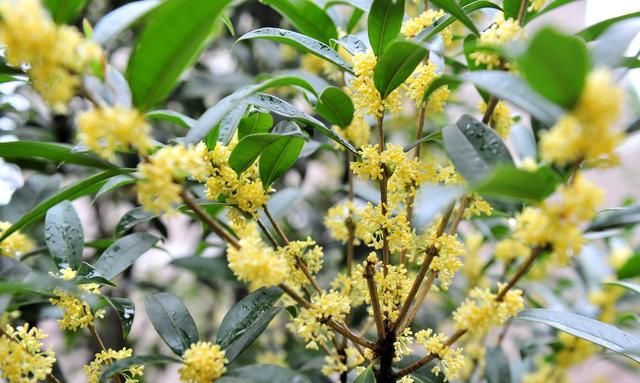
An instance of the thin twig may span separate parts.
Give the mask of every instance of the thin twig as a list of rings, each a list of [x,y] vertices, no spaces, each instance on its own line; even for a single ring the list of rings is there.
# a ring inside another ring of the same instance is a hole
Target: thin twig
[[[193,212],[208,225],[215,234],[222,239],[232,246],[236,249],[240,249],[240,245],[220,224],[203,209],[202,209],[184,188],[181,193],[181,196],[185,204],[190,207]]]
[[[388,205],[387,197],[388,195],[388,181],[389,177],[388,170],[384,164],[383,165],[382,178],[380,184],[380,199],[381,213],[383,217],[386,217]],[[388,271],[388,267],[390,260],[390,255],[388,239],[388,231],[386,228],[382,228],[383,249],[383,259],[384,275],[386,276]],[[378,151],[381,155],[385,148],[385,142],[383,122],[383,115],[377,118],[377,124],[379,136],[379,144]]]
[[[258,225],[270,242],[273,246],[275,248],[279,247],[277,242],[273,236],[269,231],[262,221],[258,217],[257,221]]]
[[[395,372],[393,375],[394,378],[398,379],[415,371],[438,357],[437,354],[429,354],[416,362],[410,365]],[[447,347],[451,346],[454,343],[468,331],[466,330],[458,330],[445,342],[444,346]]]
[[[284,232],[271,214],[267,206],[265,205],[263,209],[268,219],[278,234],[281,238],[283,242],[287,245],[289,244],[289,241]]]
[[[433,284],[437,275],[436,271],[432,271],[427,278],[424,284],[421,285],[419,290],[408,314],[405,318],[396,329],[396,334],[400,334],[405,328],[411,324],[417,314]]]
[[[353,264],[355,249],[355,228],[354,217],[353,213],[350,208],[346,224],[348,232],[347,249],[347,272],[349,277],[351,277],[353,268]],[[347,170],[348,174],[348,198],[350,206],[353,206],[354,200],[354,183],[353,174],[349,166]],[[354,161],[353,154],[350,152],[347,153],[348,162],[350,163]]]
[[[107,352],[107,349],[104,344],[101,338],[92,324],[88,328],[91,334],[96,341],[102,351]],[[113,376],[113,379],[115,383],[121,383],[121,381],[120,376],[117,374]]]
[[[376,324],[376,328],[379,339],[384,339],[385,331],[381,309],[377,292],[377,289],[374,278],[375,272],[374,268],[374,264],[367,262],[365,270],[365,276],[370,296],[372,308],[373,308],[374,319]]]
[[[459,225],[464,217],[465,210],[466,210],[470,203],[472,198],[470,195],[465,195],[461,200],[455,217],[449,230],[449,234],[455,234],[457,231]]]

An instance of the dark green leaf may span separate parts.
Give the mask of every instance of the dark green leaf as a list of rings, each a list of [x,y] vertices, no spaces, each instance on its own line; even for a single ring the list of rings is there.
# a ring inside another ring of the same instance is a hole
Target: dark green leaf
[[[121,371],[125,370],[134,366],[149,365],[161,365],[173,363],[182,363],[184,362],[180,359],[163,355],[141,355],[139,356],[134,356],[116,361],[103,368],[99,382],[102,383],[107,383],[111,377],[115,376]]]
[[[629,46],[640,30],[640,13],[637,18],[622,21],[609,27],[598,39],[594,44],[591,50],[596,66],[616,67],[622,64],[627,67],[625,61],[629,61],[624,56]]]
[[[464,24],[468,29],[476,35],[480,34],[473,22],[468,16],[465,12],[456,1],[452,0],[432,0],[432,3],[443,9],[453,16],[458,20]]]
[[[100,189],[96,194],[94,198],[94,202],[98,198],[104,194],[113,190],[127,185],[133,184],[137,181],[130,176],[126,175],[121,175],[113,177],[103,184],[103,185]]]
[[[325,8],[329,8],[333,6],[342,4],[343,5],[348,5],[361,10],[365,12],[368,12],[371,6],[372,0],[327,0],[325,3]]]
[[[433,25],[417,35],[416,40],[428,42],[440,32],[457,20],[455,16],[445,16],[433,23]],[[467,13],[470,13],[480,9],[487,8],[491,8],[501,10],[499,6],[492,2],[487,0],[478,0],[471,3],[465,5],[461,8]]]
[[[623,279],[627,279],[636,277],[640,275],[640,253],[636,253],[636,254],[629,258],[620,268],[617,272],[618,278]]]
[[[253,112],[241,119],[238,129],[238,137],[240,140],[246,136],[251,134],[264,133],[268,133],[273,126],[273,117],[269,113],[259,112]]]
[[[550,28],[542,28],[533,38],[527,50],[518,60],[518,67],[530,86],[549,100],[563,107],[570,109],[576,104],[582,93],[590,65],[589,55],[584,41],[574,36],[569,36]]]
[[[381,56],[374,70],[374,82],[376,87],[380,93],[381,98],[384,99],[394,90],[399,86],[411,75],[413,71],[427,55],[427,50],[420,45],[406,41],[395,41],[388,45],[385,51]]]
[[[443,129],[444,146],[451,160],[459,172],[471,183],[480,181],[496,166],[500,164],[513,164],[513,160],[504,143],[497,133],[479,121],[468,115],[463,115],[455,125],[448,126]]]
[[[82,225],[78,216],[72,204],[68,201],[63,201],[48,210],[45,219],[45,241],[50,254],[58,265],[64,264],[68,264],[72,269],[76,270],[82,262],[82,255],[84,247],[84,234]]]
[[[560,330],[626,356],[640,364],[640,338],[627,332],[622,331],[615,327],[605,323],[586,317],[572,313],[543,309],[529,309],[518,314],[518,319],[546,324]]]
[[[180,299],[169,293],[163,292],[145,297],[145,305],[147,313],[155,329],[172,351],[178,355],[182,355],[191,345],[199,340],[198,333],[194,320]]]
[[[290,169],[298,158],[305,142],[304,138],[293,135],[287,135],[280,138],[272,144],[266,147],[260,155],[259,166],[259,172],[262,183],[266,188]]]
[[[461,81],[457,78],[453,76],[447,75],[443,75],[433,80],[426,89],[422,99],[423,104],[429,102],[429,97],[438,89],[444,86],[457,86]]]
[[[397,37],[400,31],[404,14],[404,1],[400,0],[374,0],[371,6],[368,18],[368,35],[370,44],[375,55],[379,57],[390,43]]]
[[[256,383],[273,383],[277,382],[296,383],[313,383],[307,377],[299,373],[286,368],[275,365],[258,364],[241,367],[235,370],[229,375],[247,380],[247,382]]]
[[[232,0],[203,1],[199,0],[173,0],[164,2],[155,8],[150,15],[141,35],[136,42],[127,67],[127,76],[132,90],[134,105],[145,111],[168,96],[181,75],[194,61],[205,47],[212,33],[216,18]]]
[[[155,110],[149,112],[145,115],[148,119],[167,121],[173,123],[187,129],[191,129],[196,124],[196,120],[177,112],[170,110]]]
[[[530,202],[537,202],[543,200],[554,192],[561,179],[553,170],[548,167],[542,167],[533,172],[509,166],[499,166],[485,179],[473,186],[473,190],[478,193],[485,196]]]
[[[487,379],[487,383],[511,383],[511,379],[510,364],[508,359],[504,352],[501,348],[493,347],[487,347],[486,354],[485,375]]]
[[[505,0],[503,1],[503,5],[504,15],[505,19],[512,18],[512,19],[516,19],[518,15],[521,5],[521,3],[525,0]]]
[[[353,74],[353,69],[351,65],[341,57],[339,53],[327,45],[322,42],[302,34],[282,29],[270,28],[261,28],[247,33],[239,38],[237,41],[252,39],[265,39],[274,41],[289,45],[304,52],[312,54],[332,63],[344,70]]]
[[[350,97],[343,91],[339,88],[331,86],[324,89],[319,98],[318,103],[315,107],[316,112],[332,124],[337,125],[343,128],[348,126],[352,121],[355,109]]]
[[[282,308],[273,306],[284,292],[279,287],[263,287],[251,293],[233,306],[225,316],[219,328],[216,336],[217,342],[226,351],[226,356],[231,362],[260,335],[275,316]],[[273,380],[273,382],[278,381],[288,381],[286,380]]]
[[[45,0],[44,4],[49,10],[54,21],[58,24],[72,24],[77,18],[89,1],[90,0]]]
[[[71,147],[63,144],[29,141],[12,141],[10,142],[0,142],[0,156],[6,160],[17,159],[32,159],[36,158],[54,161],[104,169],[112,169],[116,166],[106,162],[84,154],[72,152]]]
[[[601,231],[618,228],[630,225],[634,225],[640,222],[640,205],[635,205],[626,207],[614,208],[609,209],[599,212],[591,223],[587,228],[586,231]]]
[[[373,365],[369,365],[367,369],[363,372],[355,379],[354,383],[374,383],[376,382],[375,375],[373,371]]]
[[[146,233],[133,233],[118,240],[109,247],[99,258],[95,264],[95,269],[105,278],[109,280],[112,279],[132,265],[138,257],[154,246],[159,239],[156,237]]]
[[[623,20],[640,17],[640,11],[638,11],[604,20],[588,27],[577,33],[577,36],[582,37],[586,42],[592,41],[596,39],[607,30],[610,26],[619,22]]]
[[[233,138],[240,122],[246,111],[248,107],[246,104],[240,104],[233,108],[220,122],[215,139],[213,139],[213,143],[214,142],[218,141],[228,145]],[[211,151],[215,145],[211,146],[208,146]],[[209,140],[209,134],[206,139]]]
[[[501,99],[508,101],[530,113],[534,117],[547,126],[552,126],[559,118],[565,114],[563,109],[542,97],[533,90],[518,77],[510,73],[499,71],[476,71],[463,74],[459,77],[464,81],[468,81]]]
[[[120,220],[116,226],[115,233],[121,233],[128,230],[132,228],[139,223],[146,222],[152,219],[158,215],[145,211],[143,207],[137,207],[130,210],[123,215]]]
[[[229,166],[239,175],[249,168],[266,148],[271,145],[284,136],[279,134],[269,133],[259,133],[255,134],[249,135],[240,140],[231,153],[229,159]]]
[[[367,45],[361,40],[357,37],[353,35],[346,35],[341,38],[334,41],[340,45],[344,48],[352,55],[360,53],[366,53],[367,49]]]
[[[136,1],[122,6],[112,11],[101,18],[97,23],[93,32],[93,40],[104,46],[108,44],[121,33],[162,2],[158,0],[145,0],[143,1]]]
[[[322,8],[317,5],[311,0],[263,0],[264,3],[274,8],[289,20],[297,30],[303,34],[327,44],[333,39],[338,38],[337,28],[333,21]]]
[[[120,320],[123,337],[126,338],[130,332],[133,322],[135,314],[135,304],[130,299],[126,298],[119,298],[104,296],[104,295],[100,297],[102,297],[116,312]]]
[[[17,230],[19,230],[33,223],[44,216],[48,209],[65,200],[72,200],[95,192],[100,189],[106,180],[114,176],[118,175],[119,171],[115,170],[106,170],[89,177],[81,181],[66,188],[45,200],[34,207],[25,214],[8,229],[4,231],[0,237],[0,242]]]

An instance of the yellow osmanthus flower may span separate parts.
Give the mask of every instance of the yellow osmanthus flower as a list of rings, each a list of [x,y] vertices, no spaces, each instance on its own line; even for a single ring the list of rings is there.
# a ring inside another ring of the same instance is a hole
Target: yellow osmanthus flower
[[[105,309],[99,309],[94,312],[90,306],[84,298],[73,295],[61,289],[57,288],[53,290],[54,297],[50,298],[50,302],[59,308],[63,311],[63,317],[57,321],[61,329],[75,331],[79,328],[86,328],[93,325],[96,319],[103,318],[105,314]],[[78,273],[70,268],[60,269],[59,275],[51,274],[65,281],[72,281]],[[82,284],[77,287],[88,294],[95,294],[99,293],[99,285],[91,283],[89,284]]]
[[[112,349],[104,350],[96,354],[94,360],[90,362],[90,364],[83,367],[88,383],[98,383],[101,375],[103,367],[110,365],[116,361],[128,358],[133,355],[133,350],[128,348],[123,348],[117,351]],[[126,368],[118,373],[123,378],[125,383],[137,383],[143,375],[144,370],[144,366],[140,365],[137,365]]]
[[[525,257],[529,254],[530,250],[527,246],[520,241],[516,239],[512,238],[508,238],[500,241],[496,244],[495,251],[495,257],[504,263],[508,263],[521,258]]]
[[[198,180],[203,180],[207,174],[207,168],[201,153],[203,144],[195,148],[179,145],[163,147],[138,166],[141,179],[137,183],[137,191],[138,199],[146,211],[156,213],[171,212],[174,206],[181,201],[180,195],[183,189],[182,184],[187,177],[191,176]]]
[[[277,253],[279,258],[284,259],[288,262],[289,270],[289,274],[287,280],[292,286],[301,286],[306,284],[308,280],[304,273],[299,266],[297,262],[302,262],[311,274],[315,274],[321,270],[323,262],[323,252],[321,247],[316,244],[310,237],[303,241],[291,241],[284,247],[278,248]]]
[[[150,137],[151,126],[145,120],[142,114],[135,109],[116,106],[112,107],[96,107],[77,115],[76,122],[78,129],[80,142],[95,152],[101,157],[110,160],[114,160],[116,151],[133,147],[141,153],[146,154],[152,145]]]
[[[500,100],[496,105],[491,116],[490,120],[489,125],[495,129],[498,134],[503,138],[508,138],[511,128],[513,124],[513,119],[509,108],[504,101]],[[487,109],[487,104],[482,100],[479,105],[479,110],[481,113],[485,113]]]
[[[437,376],[442,371],[447,381],[452,381],[458,378],[462,370],[465,366],[464,359],[461,348],[453,349],[445,345],[448,339],[446,335],[442,333],[436,334],[430,329],[418,331],[416,334],[416,341],[426,348],[429,354],[437,356],[440,361],[438,366],[433,367],[432,372]]]
[[[16,257],[33,249],[33,241],[27,236],[17,231],[16,231],[0,242],[0,256],[5,256]],[[11,223],[4,221],[0,221],[0,235],[11,227]]]
[[[256,162],[239,176],[236,173],[229,165],[229,159],[234,143],[232,142],[228,147],[218,143],[213,150],[209,151],[205,150],[203,156],[207,164],[209,175],[206,181],[206,185],[207,197],[212,200],[216,200],[221,197],[225,198],[227,202],[234,205],[243,212],[256,216],[257,210],[266,204],[268,200],[268,190],[265,190],[259,178],[258,171],[258,163]]]
[[[414,342],[414,338],[413,333],[411,329],[407,327],[401,333],[397,335],[394,344],[394,356],[393,360],[397,362],[401,360],[406,356],[410,355],[413,351],[412,346]]]
[[[408,250],[413,247],[414,242],[414,232],[410,226],[406,216],[406,212],[402,211],[395,216],[390,210],[383,214],[381,205],[375,205],[368,203],[363,210],[360,225],[362,232],[361,240],[368,246],[377,249],[382,249],[384,244],[384,232],[386,232],[389,249],[392,253],[399,252],[404,249]]]
[[[429,269],[436,273],[439,283],[439,287],[444,290],[447,290],[455,275],[463,265],[461,258],[465,253],[465,247],[458,239],[456,234],[453,235],[445,233],[439,236],[437,234],[437,227],[439,223],[428,228],[419,238],[421,253],[410,255],[410,258],[421,265],[425,256],[425,252],[434,251],[429,249],[433,247],[437,252],[430,264]]]
[[[600,312],[598,318],[601,322],[611,323],[615,320],[617,311],[616,306],[619,300],[624,296],[625,290],[619,286],[611,285],[606,285],[600,290],[591,292],[588,297],[590,302],[600,308]]]
[[[401,27],[401,34],[408,38],[412,38],[416,36],[425,29],[432,25],[437,20],[445,15],[445,12],[441,10],[428,9],[417,16],[404,21]],[[452,42],[452,32],[448,27],[440,32],[443,38],[445,47],[448,47]]]
[[[349,234],[348,223],[350,219],[353,226],[354,224],[354,244],[359,246],[360,242],[359,238],[364,237],[364,231],[360,222],[363,208],[356,206],[356,204],[347,200],[345,200],[328,209],[327,213],[324,219],[324,224],[327,228],[332,238],[345,244],[349,239]]]
[[[504,44],[524,37],[524,31],[520,26],[518,22],[512,18],[505,19],[503,13],[499,12],[496,17],[495,22],[486,30],[480,33],[479,45],[492,46],[499,46]],[[501,62],[500,56],[496,53],[483,51],[472,52],[470,56],[477,65],[486,65],[489,70],[500,66]]]
[[[82,75],[89,72],[92,65],[100,65],[103,58],[102,51],[98,44],[83,37],[76,28],[64,25],[60,26],[55,24],[39,0],[0,1],[0,45],[4,46],[8,64],[15,67],[25,67],[33,87],[56,112],[65,113],[67,109],[67,104],[76,92],[82,81]]]
[[[586,360],[595,354],[599,349],[599,347],[593,343],[574,336],[564,332],[560,332],[558,335],[558,339],[562,346],[562,349],[556,353],[556,357],[555,361],[558,367],[563,368],[567,368],[580,363]]]
[[[343,321],[346,316],[350,311],[351,305],[349,298],[333,290],[329,292],[314,296],[311,303],[310,307],[301,309],[299,314],[294,320],[298,335],[302,337],[306,343],[306,347],[310,349],[318,349],[318,343],[323,344],[334,338],[334,333],[326,323],[330,320],[334,320],[338,322]]]
[[[523,307],[522,291],[518,289],[516,290],[509,290],[502,301],[497,301],[497,294],[492,293],[489,289],[474,288],[462,304],[453,312],[453,318],[457,329],[466,329],[471,333],[480,336],[484,335],[490,328],[491,326],[504,324],[509,319],[518,313]],[[498,283],[498,289],[502,289],[503,285]]]
[[[565,369],[563,369],[553,366],[546,362],[541,361],[536,364],[540,366],[536,372],[531,373],[527,374],[522,377],[522,383],[570,383],[569,376]]]
[[[604,157],[612,163],[618,161],[614,151],[624,137],[623,132],[612,130],[612,126],[618,119],[621,113],[623,96],[622,89],[614,83],[612,73],[605,69],[597,69],[588,74],[583,92],[579,100],[571,112],[563,117],[549,130],[542,132],[540,142],[541,158],[561,165],[581,160],[590,161],[596,160]]]
[[[272,248],[262,241],[259,234],[254,225],[253,231],[242,237],[239,241],[240,249],[229,246],[227,252],[227,256],[229,267],[234,273],[239,280],[249,283],[252,290],[265,286],[270,286],[279,284],[283,282],[289,277],[291,269],[286,258],[275,252]]]
[[[336,131],[356,148],[359,148],[363,146],[368,144],[370,136],[370,126],[361,115],[355,114],[352,121],[347,127],[343,129],[337,126],[333,127]],[[344,150],[344,146],[335,144],[339,150]]]
[[[530,5],[528,9],[531,11],[538,11],[542,9],[546,4],[549,1],[547,0],[531,0],[531,1]]]
[[[326,376],[330,376],[333,374],[341,374],[353,369],[362,364],[365,360],[355,347],[346,347],[344,350],[344,358],[335,351],[335,349],[331,349],[332,353],[324,357],[324,364],[321,371]]]
[[[0,379],[6,380],[9,383],[35,383],[46,380],[47,375],[52,374],[52,367],[56,360],[54,352],[49,349],[45,350],[42,341],[48,336],[36,327],[31,327],[27,323],[22,326],[15,328],[8,324],[3,328],[4,334],[0,335]]]
[[[430,62],[427,64],[419,64],[412,75],[405,81],[409,98],[415,101],[416,105],[419,107],[423,105],[423,97],[425,92],[434,80],[435,80],[440,76],[436,73],[437,67],[434,63]],[[433,113],[442,112],[450,93],[448,86],[445,85],[435,90],[429,97],[426,104],[426,111],[429,113]]]
[[[464,216],[467,220],[475,216],[489,216],[493,213],[493,209],[489,203],[484,199],[477,194],[473,194],[471,201],[467,207],[464,212]]]
[[[362,110],[375,117],[381,117],[386,109],[394,113],[398,112],[401,108],[400,88],[396,89],[383,100],[380,94],[376,88],[373,79],[373,75],[377,60],[375,56],[371,51],[366,53],[359,53],[353,56],[354,70],[356,77],[351,79],[348,90],[351,94],[356,110],[359,114]]]
[[[610,252],[608,259],[611,266],[617,271],[632,257],[634,253],[633,249],[629,246],[628,245],[616,247]]]
[[[219,345],[208,342],[198,342],[193,344],[186,350],[182,356],[184,362],[184,366],[179,371],[181,383],[210,383],[214,382],[224,374],[227,370],[225,365],[229,362],[225,356],[225,352]]]

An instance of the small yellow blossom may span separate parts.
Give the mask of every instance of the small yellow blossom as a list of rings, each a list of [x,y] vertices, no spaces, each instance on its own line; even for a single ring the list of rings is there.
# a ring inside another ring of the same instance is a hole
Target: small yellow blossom
[[[382,249],[384,244],[384,232],[386,235],[389,249],[392,253],[399,252],[405,249],[410,249],[414,242],[414,232],[410,226],[406,216],[406,212],[401,212],[396,215],[389,211],[382,215],[382,205],[375,205],[368,203],[363,210],[360,225],[363,237],[360,239],[368,246],[377,249]]]
[[[556,357],[555,361],[558,367],[563,368],[567,368],[580,363],[588,359],[599,350],[599,347],[593,343],[574,336],[564,332],[560,332],[558,335],[558,340],[562,345],[562,349],[556,353]]]
[[[412,75],[406,80],[406,85],[408,93],[410,99],[414,100],[417,106],[420,107],[423,103],[424,94],[434,80],[440,76],[436,73],[437,66],[434,63],[430,62],[427,64],[419,64]],[[437,89],[430,95],[426,105],[426,111],[429,113],[433,113],[442,112],[450,93],[448,86],[445,85]]]
[[[261,364],[266,364],[275,365],[283,367],[288,367],[286,360],[286,351],[280,351],[276,352],[272,351],[265,351],[257,354],[256,357],[256,363]]]
[[[397,335],[394,344],[394,361],[399,361],[406,356],[410,355],[413,351],[412,346],[414,339],[413,334],[411,329],[407,327],[401,333]]]
[[[341,323],[350,311],[351,305],[349,298],[335,291],[329,292],[313,297],[310,307],[301,309],[299,315],[294,319],[294,323],[297,329],[297,333],[305,340],[307,349],[318,349],[318,343],[324,344],[335,336],[333,332],[326,323],[330,320],[334,320]]]
[[[157,213],[170,212],[175,205],[181,201],[182,183],[186,177],[191,176],[199,180],[204,179],[207,173],[207,167],[202,157],[200,148],[185,147],[181,145],[163,147],[146,160],[137,166],[142,179],[137,182],[137,192],[139,201],[147,211]]]
[[[523,307],[522,290],[509,290],[505,295],[502,301],[497,301],[497,295],[493,293],[488,289],[474,288],[465,300],[453,313],[453,318],[457,329],[465,329],[474,334],[482,335],[486,333],[491,326],[504,324],[509,319],[519,312]],[[498,288],[502,290],[503,286],[499,284]]]
[[[440,10],[428,9],[416,17],[410,18],[404,21],[401,28],[401,34],[408,38],[412,38],[416,36],[425,29],[434,24],[434,22],[441,18],[445,15],[444,11]],[[441,31],[445,47],[451,46],[452,40],[452,33],[448,27]]]
[[[321,270],[323,262],[323,252],[321,247],[316,244],[310,237],[303,241],[291,241],[284,247],[280,247],[277,251],[278,257],[287,260],[289,267],[289,274],[287,280],[292,286],[298,286],[306,284],[308,280],[305,274],[300,268],[299,263],[303,263],[312,276]]]
[[[225,351],[221,349],[219,345],[208,342],[198,342],[191,345],[184,353],[182,357],[184,361],[184,365],[179,371],[181,383],[213,383],[227,371],[225,365],[229,362],[225,356]]]
[[[104,350],[96,354],[94,359],[90,364],[83,367],[88,383],[98,383],[102,372],[102,369],[116,361],[128,358],[133,355],[132,349],[124,348],[118,351],[111,349]],[[142,376],[144,371],[144,366],[140,365],[136,365],[127,368],[119,372],[119,375],[124,378],[126,383],[137,383]]]
[[[356,148],[359,148],[363,146],[368,144],[370,136],[370,129],[369,125],[361,115],[356,114],[353,119],[351,123],[347,127],[343,129],[337,126],[333,126],[335,130]],[[337,145],[336,147],[340,150],[344,150],[343,146]]]
[[[9,383],[35,383],[46,380],[47,375],[52,374],[52,367],[56,360],[54,352],[49,349],[45,350],[42,340],[48,336],[36,327],[31,327],[27,323],[22,326],[15,328],[8,324],[3,328],[4,334],[0,335],[0,380],[5,380]]]
[[[54,297],[50,298],[50,302],[59,308],[63,311],[63,317],[57,321],[60,327],[66,330],[75,331],[79,328],[86,328],[93,325],[96,319],[103,318],[105,313],[104,308],[94,311],[82,296],[78,297],[58,288],[53,290]],[[76,272],[70,268],[60,269],[59,275],[51,274],[68,282],[76,277]],[[90,283],[92,284],[82,284],[77,287],[86,293],[95,294],[99,293],[99,285]]]
[[[377,60],[375,56],[371,51],[366,53],[359,53],[353,56],[354,70],[356,77],[351,79],[348,90],[351,94],[356,110],[359,114],[363,111],[375,117],[381,117],[386,109],[394,113],[399,112],[401,105],[400,88],[395,89],[383,101],[380,94],[376,88],[373,79],[373,75]]]
[[[616,306],[619,300],[624,296],[625,290],[619,286],[611,285],[606,285],[600,290],[591,292],[588,297],[590,302],[600,308],[600,312],[598,318],[601,322],[612,323],[616,318],[617,311]]]
[[[517,21],[512,18],[505,19],[503,13],[499,12],[496,17],[494,24],[492,24],[490,28],[480,33],[479,44],[487,46],[499,46],[504,44],[524,37],[524,32]],[[471,53],[470,57],[475,60],[476,65],[486,65],[489,70],[500,66],[501,60],[499,55],[493,52],[479,51]]]
[[[490,120],[489,125],[495,129],[496,131],[503,139],[508,137],[513,123],[513,119],[510,111],[508,107],[504,101],[498,101],[492,114]],[[481,113],[485,113],[487,108],[487,104],[482,100],[479,105],[479,110]]]
[[[15,257],[25,253],[29,251],[33,248],[33,243],[31,239],[27,236],[23,234],[18,231],[16,231],[0,242],[0,256],[4,256]],[[11,223],[3,221],[0,221],[0,236],[5,231],[11,227]]]
[[[496,258],[504,263],[508,263],[515,260],[525,257],[529,254],[530,251],[528,247],[524,245],[521,241],[512,238],[508,238],[502,240],[496,244],[495,253]]]
[[[437,232],[437,225],[433,225],[422,234],[420,241],[426,252],[437,251],[429,266],[430,270],[436,273],[439,283],[439,287],[444,290],[447,290],[455,275],[463,265],[461,258],[465,253],[464,245],[457,239],[457,234],[450,234],[444,233],[438,237]],[[424,255],[418,257],[412,256],[413,260],[422,264]]]
[[[346,200],[328,209],[327,213],[324,219],[324,224],[327,228],[333,239],[345,243],[349,240],[349,230],[348,226],[349,220],[354,227],[354,244],[359,246],[360,242],[358,238],[362,238],[365,234],[362,227],[359,223],[362,215],[362,208],[355,205],[355,203]]]
[[[522,383],[570,383],[568,374],[565,370],[552,365],[546,362],[541,362],[537,364],[540,366],[536,372],[531,373],[524,375],[522,379]]]
[[[456,379],[460,376],[461,370],[465,368],[464,358],[461,348],[452,349],[444,344],[449,340],[443,333],[434,334],[432,329],[425,330],[422,330],[416,333],[416,338],[417,342],[425,347],[429,353],[429,354],[437,356],[440,361],[439,365],[435,366],[431,371],[437,376],[441,371],[444,373],[446,381],[452,381]]]
[[[353,347],[346,347],[343,355],[338,354],[333,348],[332,353],[324,357],[324,364],[321,371],[326,376],[330,376],[333,374],[341,374],[350,370],[351,370],[360,365],[365,361],[361,354]]]
[[[633,249],[629,246],[621,246],[613,249],[608,257],[610,265],[617,271],[619,269],[633,256]]]
[[[145,155],[152,145],[149,135],[151,128],[141,113],[134,109],[116,106],[114,107],[96,107],[77,115],[76,122],[79,133],[79,141],[102,157],[109,160],[114,160],[116,151],[133,147]]]
[[[547,0],[531,0],[531,2],[529,8],[530,11],[538,11],[542,9],[546,4],[549,1]]]

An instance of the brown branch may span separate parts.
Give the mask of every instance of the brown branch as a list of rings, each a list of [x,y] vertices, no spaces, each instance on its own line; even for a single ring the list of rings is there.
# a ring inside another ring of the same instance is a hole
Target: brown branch
[[[286,245],[288,245],[289,241],[284,232],[271,214],[267,206],[265,205],[263,209],[268,219],[278,234]]]
[[[402,322],[398,326],[396,330],[396,334],[400,334],[405,328],[411,324],[417,314],[433,284],[437,275],[436,271],[432,271],[427,278],[424,284],[422,284],[419,290],[408,314]]]
[[[377,292],[377,290],[374,278],[375,272],[374,268],[374,264],[367,261],[367,264],[365,270],[365,276],[368,288],[376,326],[378,336],[379,340],[384,338],[385,331],[382,313]]]
[[[410,365],[395,372],[393,376],[396,380],[415,371],[438,357],[436,354],[429,354],[416,362]],[[444,344],[445,347],[449,347],[454,343],[468,331],[466,330],[457,330]]]
[[[277,248],[278,246],[277,242],[273,236],[268,230],[267,228],[262,221],[258,217],[257,221],[258,225],[270,242],[274,248]]]
[[[353,212],[350,210],[346,225],[347,225],[348,234],[347,249],[347,271],[349,278],[352,274],[354,256],[355,250],[355,226]],[[350,204],[353,205],[354,201],[354,183],[353,174],[349,166],[348,168],[348,199]],[[350,163],[354,161],[353,154],[350,152],[348,152],[348,162]]]
[[[381,213],[383,217],[386,217],[388,205],[387,197],[388,195],[388,183],[389,175],[388,170],[384,164],[383,165],[382,179],[380,183],[380,199]],[[387,268],[390,261],[390,255],[388,239],[388,230],[385,228],[382,229],[383,245],[383,258],[384,276],[388,272]],[[385,143],[383,123],[383,116],[379,116],[377,120],[379,139],[379,143],[378,152],[381,154],[385,149]]]
[[[461,200],[457,211],[451,226],[449,230],[449,234],[455,234],[457,231],[459,225],[464,217],[465,210],[466,210],[470,203],[472,198],[470,195],[465,195]]]
[[[500,302],[503,300],[509,290],[514,287],[517,282],[524,276],[531,267],[539,255],[541,255],[546,249],[546,247],[536,247],[532,249],[530,254],[523,264],[522,263],[516,272],[507,283],[496,296],[496,300]]]
[[[240,249],[240,245],[220,224],[203,209],[202,209],[184,188],[181,193],[181,196],[185,204],[190,207],[193,212],[208,225],[213,232],[226,242],[236,249]]]

